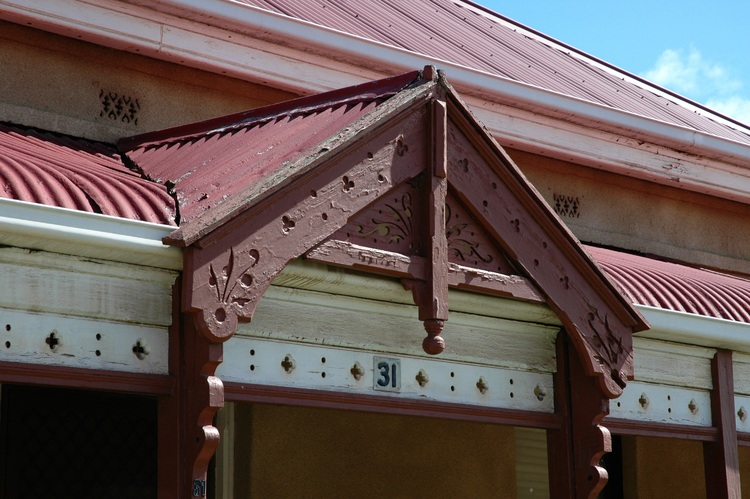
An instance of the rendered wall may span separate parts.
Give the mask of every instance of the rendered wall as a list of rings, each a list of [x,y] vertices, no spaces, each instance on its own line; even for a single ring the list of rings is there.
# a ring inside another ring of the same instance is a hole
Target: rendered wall
[[[662,186],[599,170],[510,149],[510,155],[537,189],[575,235],[582,241],[617,247],[733,271],[747,273],[750,248],[745,242],[750,239],[750,206],[679,189]]]
[[[289,93],[140,56],[94,45],[0,21],[0,43],[4,49],[0,53],[0,120],[112,143],[122,137],[211,118],[293,98]]]

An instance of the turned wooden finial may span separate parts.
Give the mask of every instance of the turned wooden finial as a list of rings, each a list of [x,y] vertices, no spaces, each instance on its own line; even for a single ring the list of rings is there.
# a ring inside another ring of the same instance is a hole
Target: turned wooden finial
[[[428,336],[424,338],[422,345],[425,352],[432,355],[436,355],[442,353],[445,347],[445,341],[440,335],[444,326],[444,321],[439,319],[428,319],[424,321],[424,327]]]

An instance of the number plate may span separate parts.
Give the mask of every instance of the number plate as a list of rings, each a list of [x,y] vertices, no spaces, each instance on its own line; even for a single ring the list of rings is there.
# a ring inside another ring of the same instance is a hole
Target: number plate
[[[380,357],[373,357],[373,386],[374,390],[383,391],[399,392],[401,389],[401,365],[399,359]]]

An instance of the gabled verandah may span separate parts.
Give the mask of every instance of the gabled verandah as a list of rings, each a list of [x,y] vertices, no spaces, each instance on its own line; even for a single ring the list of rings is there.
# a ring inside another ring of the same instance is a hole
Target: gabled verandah
[[[183,433],[173,435],[185,458],[173,478],[199,495],[205,487],[207,465],[220,439],[212,418],[224,401],[223,383],[213,374],[222,359],[222,344],[235,333],[238,322],[251,320],[256,306],[273,279],[292,260],[299,257],[398,278],[411,290],[426,332],[422,348],[436,356],[446,347],[441,332],[448,317],[448,288],[454,288],[546,304],[558,315],[565,329],[558,339],[558,372],[555,389],[557,428],[549,431],[551,481],[557,497],[591,497],[606,484],[606,472],[598,466],[599,458],[611,448],[609,432],[598,424],[608,411],[608,400],[619,395],[633,374],[632,334],[647,327],[640,316],[614,287],[483,127],[476,121],[441,73],[428,66],[423,71],[191,126],[138,137],[121,143],[140,170],[153,179],[169,182],[181,207],[181,225],[165,242],[186,248],[182,306],[184,314],[179,399],[171,408]],[[383,222],[383,210],[394,212],[397,222]],[[456,227],[473,229],[468,239]]]

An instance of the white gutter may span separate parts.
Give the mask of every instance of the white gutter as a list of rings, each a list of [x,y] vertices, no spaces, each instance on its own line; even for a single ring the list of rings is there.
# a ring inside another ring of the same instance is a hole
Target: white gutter
[[[526,108],[542,110],[586,122],[642,134],[654,142],[670,146],[678,150],[704,156],[719,156],[725,160],[750,163],[750,146],[702,132],[623,111],[476,70],[447,61],[416,54],[410,51],[264,10],[256,7],[230,0],[154,0],[147,3],[150,7],[197,20],[226,27],[233,27],[244,33],[271,33],[295,47],[314,47],[335,54],[340,54],[345,59],[364,63],[367,68],[387,68],[388,72],[414,70],[430,63],[445,71],[454,86],[470,93],[488,96],[494,101],[518,104],[523,103]]]
[[[72,210],[0,198],[0,245],[19,247],[111,261],[156,267],[164,269],[182,270],[182,253],[180,249],[162,244],[161,239],[176,228],[167,226]]]
[[[637,337],[643,337],[663,340],[692,345],[698,345],[715,348],[723,348],[736,351],[750,352],[750,324],[663,309],[640,305],[635,305],[636,309],[640,312],[651,326],[649,330],[637,333]]]

